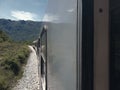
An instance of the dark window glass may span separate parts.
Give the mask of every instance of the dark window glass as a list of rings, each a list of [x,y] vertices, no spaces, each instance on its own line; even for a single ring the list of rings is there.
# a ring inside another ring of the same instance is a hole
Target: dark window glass
[[[110,90],[120,90],[120,0],[110,0]]]
[[[42,46],[41,50],[43,54],[45,59],[46,59],[47,54],[46,56],[47,53],[46,51],[47,43],[47,36],[46,32],[47,34],[46,30],[43,29],[42,33],[41,34],[41,48]]]
[[[93,23],[93,0],[83,0],[83,9],[82,16],[83,14],[82,21],[83,19],[82,24],[82,31],[83,29],[82,34],[82,90],[93,90],[93,30],[94,30],[93,26],[94,28]]]

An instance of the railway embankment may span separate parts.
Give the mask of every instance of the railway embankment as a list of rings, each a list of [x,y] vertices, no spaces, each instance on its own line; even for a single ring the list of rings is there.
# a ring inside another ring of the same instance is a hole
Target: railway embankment
[[[20,43],[12,41],[7,35],[6,33],[0,30],[0,90],[9,90],[11,86],[15,84],[17,80],[21,78],[23,73],[23,68],[21,67],[25,66],[28,57],[30,52],[28,46],[25,44]]]
[[[14,88],[12,89],[15,90],[40,90],[40,81],[38,71],[38,61],[36,53],[32,46],[29,46],[29,47],[31,50],[31,52],[26,65],[24,68],[24,70],[23,77],[19,80],[18,81],[18,82]]]

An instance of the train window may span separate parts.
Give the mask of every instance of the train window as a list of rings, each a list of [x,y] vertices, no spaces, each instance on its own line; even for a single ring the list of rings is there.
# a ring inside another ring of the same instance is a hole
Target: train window
[[[82,28],[83,32],[82,30],[82,90],[93,90],[93,29],[94,31],[93,26],[93,0],[83,0],[83,11],[82,16],[83,14]]]
[[[45,63],[42,57],[41,58],[41,74],[42,78],[45,73]]]
[[[46,59],[47,55],[46,48],[47,50],[46,46],[47,48],[47,36],[46,32],[47,34],[46,29],[44,26],[41,33],[41,37],[40,35],[41,39],[41,50],[45,59]]]
[[[120,1],[118,0],[110,0],[110,90],[120,90]]]
[[[44,25],[41,31],[40,38],[40,42],[41,46],[40,44],[41,48],[41,74],[42,78],[41,79],[42,83],[42,87],[45,88],[42,90],[47,90],[47,29],[45,25]]]

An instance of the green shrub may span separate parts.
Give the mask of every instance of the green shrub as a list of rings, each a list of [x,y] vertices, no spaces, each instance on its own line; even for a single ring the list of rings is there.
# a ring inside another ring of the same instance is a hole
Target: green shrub
[[[27,59],[28,57],[30,52],[28,46],[26,44],[22,43],[13,42],[9,40],[9,38],[4,32],[0,31],[0,90],[8,90],[9,88],[12,83],[10,82],[15,82],[16,80],[17,79],[21,77],[22,75],[22,67],[25,63],[26,65]]]
[[[8,90],[11,84],[10,82],[13,81],[15,82],[17,77],[17,80],[20,76],[21,77],[23,70],[22,72],[22,67],[25,63],[26,65],[27,59],[28,57],[30,52],[28,46],[24,44],[11,42],[4,42],[0,43],[0,90]]]
[[[16,63],[13,61],[6,60],[5,63],[5,69],[9,70],[13,70],[12,71],[15,75],[19,75],[18,74],[20,70],[20,66]]]
[[[0,90],[7,90],[8,86],[7,88],[7,83],[4,76],[0,76]]]

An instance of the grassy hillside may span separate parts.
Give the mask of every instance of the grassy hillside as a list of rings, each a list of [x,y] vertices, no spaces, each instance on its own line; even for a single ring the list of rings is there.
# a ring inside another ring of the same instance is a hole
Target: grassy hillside
[[[19,21],[15,21],[7,19],[0,19],[0,29],[4,30],[13,40],[18,41],[26,41],[31,40],[31,41],[36,39],[37,37],[38,39],[38,35],[39,35],[42,22],[28,21],[21,20]]]
[[[27,59],[30,52],[28,47],[27,46],[27,45],[19,43],[17,43],[10,41],[9,37],[4,33],[5,32],[0,31],[0,90],[9,90],[9,88],[13,82],[15,83],[17,79],[19,79],[22,75],[22,66],[26,64]]]
[[[0,30],[0,44],[1,42],[10,41],[10,39],[5,32],[4,32]]]

